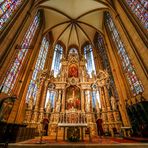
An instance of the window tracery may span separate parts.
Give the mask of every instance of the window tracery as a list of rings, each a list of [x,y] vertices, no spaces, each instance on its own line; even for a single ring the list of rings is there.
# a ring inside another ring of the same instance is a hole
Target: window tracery
[[[138,78],[135,71],[134,66],[129,58],[128,54],[127,53],[124,45],[121,39],[117,29],[109,13],[107,12],[105,12],[105,23],[109,30],[111,34],[111,36],[114,42],[120,58],[121,60],[122,66],[125,73],[125,75],[128,81],[133,94],[134,95],[136,95],[144,91],[141,81]]]
[[[1,86],[2,92],[9,93],[7,92],[11,91],[14,85],[19,72],[22,66],[24,60],[26,56],[30,45],[37,29],[39,25],[40,19],[40,13],[37,13],[37,14],[34,19],[32,24],[31,24],[24,37],[20,47],[19,47],[18,51],[15,56],[14,61],[10,66],[9,70],[7,72],[6,77],[5,77],[3,82]]]

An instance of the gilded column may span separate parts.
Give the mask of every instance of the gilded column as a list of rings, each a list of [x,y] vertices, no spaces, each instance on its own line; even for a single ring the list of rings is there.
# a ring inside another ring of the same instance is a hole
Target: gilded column
[[[81,111],[84,112],[84,90],[82,88],[81,93]]]
[[[96,109],[97,113],[100,113],[99,103],[97,99],[96,100]],[[97,94],[97,91],[96,92]]]
[[[60,112],[61,100],[61,98],[62,90],[59,90],[58,93],[58,95],[55,107],[55,112]]]
[[[92,102],[93,104],[92,98],[93,100],[93,92],[94,91],[90,90],[90,112],[93,112],[93,105]]]
[[[99,87],[100,99],[102,111],[105,111],[105,106],[103,98],[103,94],[102,89],[103,88]]]
[[[103,87],[99,87],[100,97],[101,104],[102,110],[102,119],[104,124],[103,125],[104,131],[107,132],[108,132],[108,123],[107,125],[108,120],[107,115],[105,103],[105,98],[104,94]]]
[[[62,112],[65,112],[65,89],[63,89],[62,94]]]
[[[57,93],[54,98],[53,108],[53,112],[57,111],[56,110],[56,103],[58,100],[58,96],[57,98],[58,93]]]
[[[108,122],[109,126],[108,124],[109,128],[109,132],[110,131],[112,136],[114,136],[113,130],[112,130],[114,126],[114,117],[112,112],[111,111],[111,105],[109,99],[108,90],[106,85],[103,87],[104,91],[105,97],[107,108],[107,114]]]
[[[34,114],[33,119],[32,117],[33,122],[37,122],[38,113],[39,107],[40,98],[42,89],[44,83],[44,79],[41,79],[40,85],[37,92],[36,101],[35,105]]]

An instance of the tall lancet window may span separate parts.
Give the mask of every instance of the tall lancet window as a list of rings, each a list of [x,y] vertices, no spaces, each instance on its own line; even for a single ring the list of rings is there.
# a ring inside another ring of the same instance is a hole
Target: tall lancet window
[[[62,56],[63,51],[63,47],[59,44],[58,43],[55,47],[53,59],[52,64],[51,70],[55,71],[54,72],[54,77],[56,77],[57,76],[59,72],[61,67],[61,63],[60,63]]]
[[[85,46],[84,49],[84,54],[85,58],[87,61],[86,67],[89,75],[91,78],[92,76],[93,71],[95,75],[96,73],[96,71],[94,61],[93,53],[92,46],[89,44]]]
[[[107,12],[105,12],[105,23],[110,32],[112,39],[115,44],[117,50],[121,61],[122,62],[122,66],[125,73],[125,75],[128,81],[133,94],[134,95],[136,95],[140,93],[144,90],[140,80],[138,78],[135,71],[134,66],[129,58],[129,57],[126,50],[124,45],[121,39],[117,29],[109,13]]]
[[[36,100],[37,86],[37,77],[39,72],[44,69],[44,67],[48,51],[49,47],[49,42],[47,37],[43,37],[43,38],[40,49],[36,63],[32,76],[32,78],[29,85],[27,94],[26,99],[27,103],[31,97],[35,98],[33,99]]]
[[[15,56],[14,62],[12,62],[8,71],[7,72],[6,77],[5,77],[3,82],[2,83],[1,88],[2,92],[9,93],[12,89],[15,83],[16,79],[23,64],[23,62],[27,54],[28,50],[33,38],[34,38],[34,36],[39,25],[40,19],[40,13],[37,13],[37,14],[34,19],[32,23],[26,33],[21,44],[20,48],[16,50],[18,50],[18,51]]]
[[[23,1],[26,1],[24,0],[0,0],[0,32],[5,26],[5,25],[9,22],[16,12],[21,5]]]
[[[148,28],[148,0],[125,0],[127,4],[135,15],[136,15],[141,22],[147,30]]]
[[[110,97],[113,96],[117,98],[118,98],[117,90],[116,89],[114,79],[112,73],[111,68],[107,54],[106,48],[105,47],[104,40],[101,34],[99,33],[98,32],[95,43],[97,48],[98,53],[100,56],[101,61],[103,68],[103,69],[107,70],[108,74],[109,72],[110,78],[110,84],[109,95]]]

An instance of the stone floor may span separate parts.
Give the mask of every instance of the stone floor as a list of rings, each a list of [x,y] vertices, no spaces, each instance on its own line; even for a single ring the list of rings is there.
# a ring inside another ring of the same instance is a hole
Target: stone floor
[[[62,137],[58,137],[58,141],[55,141],[55,137],[51,137],[48,136],[44,137],[43,136],[42,142],[39,136],[34,139],[29,140],[17,143],[10,144],[9,143],[8,148],[43,148],[78,148],[148,148],[148,143],[143,143],[137,142],[133,140],[129,140],[121,138],[101,137],[103,138],[96,137],[92,137],[92,141],[90,142],[88,137],[86,137],[85,136],[84,141],[76,142],[72,142],[64,141],[63,142]]]

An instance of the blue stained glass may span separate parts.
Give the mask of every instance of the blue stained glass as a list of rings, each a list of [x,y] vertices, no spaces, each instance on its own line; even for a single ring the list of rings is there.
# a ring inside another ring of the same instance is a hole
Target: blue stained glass
[[[108,27],[111,34],[112,38],[114,38],[114,42],[116,46],[117,51],[121,60],[123,69],[125,73],[125,75],[129,83],[131,89],[134,96],[142,92],[143,92],[144,89],[142,84],[140,80],[137,77],[134,66],[129,58],[123,43],[120,38],[119,33],[117,34],[119,35],[115,36],[115,32],[118,32],[118,31],[109,13],[107,12],[105,12],[105,23],[107,27]]]

